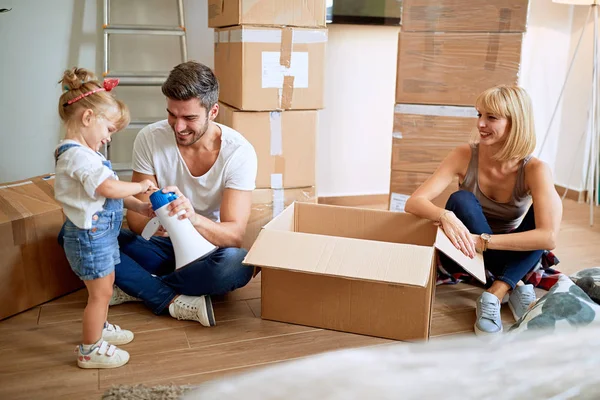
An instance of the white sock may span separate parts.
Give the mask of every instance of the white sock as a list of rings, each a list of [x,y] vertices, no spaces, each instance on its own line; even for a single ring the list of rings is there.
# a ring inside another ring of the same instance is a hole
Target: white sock
[[[94,347],[99,346],[99,344],[102,340],[102,338],[95,343],[93,344],[82,344],[80,345],[82,353],[87,354],[89,354],[92,350]]]

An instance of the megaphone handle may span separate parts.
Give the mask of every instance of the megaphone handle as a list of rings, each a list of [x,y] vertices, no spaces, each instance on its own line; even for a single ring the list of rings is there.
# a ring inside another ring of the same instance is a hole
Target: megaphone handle
[[[158,217],[153,217],[144,228],[141,235],[144,239],[149,240],[158,230],[160,226],[160,221]]]

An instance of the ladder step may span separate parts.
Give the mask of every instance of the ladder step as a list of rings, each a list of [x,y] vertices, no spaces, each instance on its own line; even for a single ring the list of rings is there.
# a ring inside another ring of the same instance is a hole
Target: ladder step
[[[168,72],[154,72],[146,73],[124,72],[112,72],[104,76],[108,78],[119,78],[119,84],[123,86],[158,86],[162,85],[168,76]]]
[[[115,34],[126,34],[149,35],[168,35],[181,36],[185,35],[185,29],[181,27],[165,26],[139,25],[109,25],[104,28],[104,33]]]

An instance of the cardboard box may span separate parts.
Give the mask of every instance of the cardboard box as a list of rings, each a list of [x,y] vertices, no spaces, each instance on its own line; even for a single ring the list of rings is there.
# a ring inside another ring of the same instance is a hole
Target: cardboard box
[[[314,186],[316,179],[316,139],[318,112],[314,110],[255,112],[241,111],[220,102],[220,109],[216,121],[239,131],[253,145],[258,157],[258,171],[256,181],[257,188],[270,188],[275,189]]]
[[[525,32],[527,20],[529,0],[403,0],[402,7],[402,31],[454,32]]]
[[[315,187],[310,187],[289,189],[257,189],[253,191],[252,198],[252,208],[243,241],[242,248],[250,249],[263,227],[283,211],[286,207],[295,202],[303,202],[316,203],[317,199]]]
[[[478,95],[485,90],[499,84],[516,84],[518,78],[523,34],[517,33],[434,33],[400,32],[399,39],[396,92],[396,103],[415,104],[458,105],[473,106]]]
[[[394,114],[393,140],[391,169],[404,171],[433,173],[449,153],[457,146],[468,143],[472,133],[476,131],[477,117],[477,110],[472,107],[396,104]]]
[[[389,211],[404,212],[404,207],[406,202],[416,189],[430,177],[433,173],[418,172],[414,172],[399,170],[392,170],[391,175],[390,182]],[[439,207],[444,207],[451,194],[458,190],[458,180],[456,177],[451,183],[439,196],[431,201]]]
[[[306,27],[326,27],[326,9],[324,0],[208,0],[208,26],[214,28],[238,25],[272,25]]]
[[[36,177],[26,181],[0,186],[0,253],[2,257],[0,261],[0,320],[83,287],[83,282],[72,272],[63,250],[58,244],[57,237],[64,221],[64,217],[61,206],[54,200],[53,178]]]
[[[430,333],[431,313],[435,291],[436,271],[436,248],[447,254],[480,280],[485,281],[485,274],[481,254],[471,260],[454,248],[447,237],[430,222],[408,214],[376,210],[301,203],[295,203],[264,227],[247,256],[244,263],[262,267],[261,316],[265,319],[400,340],[428,339]]]
[[[238,109],[250,111],[295,110],[307,110],[323,108],[324,103],[323,94],[325,49],[327,38],[327,29],[320,29],[237,26],[215,30],[215,65],[214,70],[220,84],[220,100]]]

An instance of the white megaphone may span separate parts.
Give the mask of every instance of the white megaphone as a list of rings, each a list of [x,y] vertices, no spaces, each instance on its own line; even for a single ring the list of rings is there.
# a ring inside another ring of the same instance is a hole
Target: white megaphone
[[[150,197],[150,201],[157,216],[151,219],[142,232],[142,237],[148,241],[153,236],[161,225],[168,233],[174,248],[176,263],[176,269],[183,267],[194,261],[205,258],[216,250],[218,247],[207,241],[194,227],[189,219],[179,219],[180,214],[169,216],[168,204],[178,198],[174,192],[164,193],[160,190],[153,193]]]

